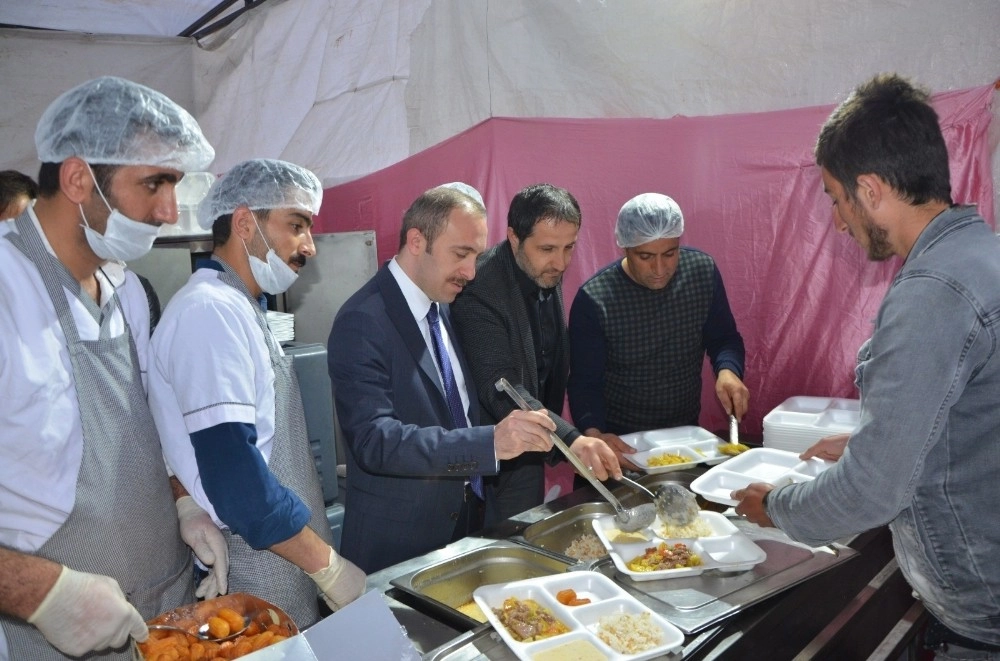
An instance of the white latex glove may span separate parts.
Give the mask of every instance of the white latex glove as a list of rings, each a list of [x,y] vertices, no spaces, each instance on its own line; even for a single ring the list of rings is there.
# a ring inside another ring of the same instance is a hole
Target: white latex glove
[[[202,580],[196,591],[196,597],[211,598],[227,593],[228,569],[228,546],[221,532],[208,513],[197,504],[191,496],[183,496],[176,501],[181,537],[204,565],[211,568],[210,574]]]
[[[331,610],[335,611],[360,597],[365,592],[366,582],[366,574],[354,564],[338,555],[331,546],[330,553],[330,562],[327,567],[315,573],[306,573],[318,586],[324,599]]]
[[[127,600],[116,580],[107,576],[78,572],[63,566],[60,576],[28,621],[37,628],[51,645],[69,656],[80,656],[88,652],[124,646],[130,635],[139,643],[148,639],[148,629],[141,615]]]

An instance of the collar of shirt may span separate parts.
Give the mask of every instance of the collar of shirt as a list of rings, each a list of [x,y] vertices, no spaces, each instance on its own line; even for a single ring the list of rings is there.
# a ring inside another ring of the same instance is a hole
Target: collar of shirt
[[[210,258],[204,258],[197,261],[195,268],[198,269],[204,268],[214,270],[220,272],[225,272],[220,259],[215,257]],[[267,302],[267,298],[263,293],[257,297],[257,301],[262,311],[267,312],[268,308]]]
[[[115,290],[125,282],[125,264],[119,261],[111,260],[102,265],[95,274],[100,284],[101,297],[100,306],[103,307],[107,304]],[[47,251],[54,256],[56,256],[54,251],[46,236],[36,215],[32,205],[26,209],[28,215],[42,240]]]
[[[393,257],[388,264],[388,268],[398,284],[410,310],[414,318],[423,330],[427,325],[423,323],[430,308],[431,300],[408,276]]]

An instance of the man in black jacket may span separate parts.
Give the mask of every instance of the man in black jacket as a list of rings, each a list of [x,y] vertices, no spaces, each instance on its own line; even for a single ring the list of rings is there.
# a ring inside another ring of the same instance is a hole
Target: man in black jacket
[[[455,328],[471,365],[485,421],[502,420],[516,405],[507,394],[497,391],[494,384],[504,376],[535,409],[545,408],[557,426],[557,434],[595,473],[599,480],[621,476],[621,469],[613,451],[600,439],[585,436],[555,413],[562,411],[569,369],[569,346],[565,320],[561,282],[575,247],[581,220],[580,206],[568,191],[548,184],[535,184],[520,191],[512,200],[508,214],[507,239],[484,253],[477,262],[477,275],[450,307]],[[544,462],[551,454],[531,452],[501,463],[499,475],[488,478],[486,523],[501,521],[544,502]]]

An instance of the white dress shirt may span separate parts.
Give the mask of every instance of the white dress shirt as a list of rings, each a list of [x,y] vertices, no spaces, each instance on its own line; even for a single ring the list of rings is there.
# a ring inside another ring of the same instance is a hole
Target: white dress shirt
[[[395,279],[403,294],[409,308],[417,323],[430,354],[435,355],[431,337],[429,323],[426,318],[432,302],[430,298],[410,279],[398,264],[395,257],[388,263],[388,269]],[[456,358],[457,354],[445,324],[441,322],[440,329],[443,341],[447,350],[455,380],[461,397],[463,409],[466,416],[466,424],[471,426],[468,419],[469,401],[465,377],[460,364]],[[436,364],[443,385],[444,381],[440,373],[440,368],[435,359]]]

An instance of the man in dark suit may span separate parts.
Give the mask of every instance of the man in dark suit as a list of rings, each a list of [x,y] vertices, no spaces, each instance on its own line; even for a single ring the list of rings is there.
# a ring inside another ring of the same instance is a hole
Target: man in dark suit
[[[581,435],[577,429],[557,415],[563,408],[569,369],[569,343],[565,320],[561,282],[575,247],[581,220],[579,204],[567,190],[543,183],[526,187],[512,199],[508,214],[507,239],[484,253],[477,262],[478,274],[452,306],[455,325],[462,346],[469,356],[485,422],[502,419],[517,407],[510,397],[493,386],[502,376],[515,385],[533,408],[545,409],[557,426],[557,435],[602,479],[621,476],[621,469],[613,451],[600,439]],[[502,462],[500,473],[487,481],[487,523],[505,519],[544,502],[544,462],[559,456],[533,452]]]
[[[544,413],[516,411],[494,425],[479,426],[479,407],[470,371],[450,323],[448,305],[475,275],[476,258],[485,249],[487,232],[484,206],[465,194],[443,186],[423,193],[404,214],[398,254],[344,304],[336,316],[329,340],[329,365],[338,415],[347,447],[347,493],[341,553],[369,573],[444,546],[476,529],[480,499],[473,492],[482,475],[496,474],[498,460],[511,459],[526,451],[547,452],[551,447],[549,434],[556,426]]]

